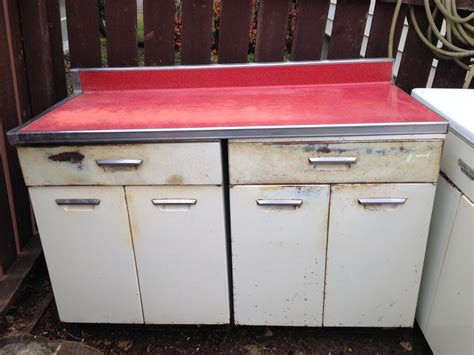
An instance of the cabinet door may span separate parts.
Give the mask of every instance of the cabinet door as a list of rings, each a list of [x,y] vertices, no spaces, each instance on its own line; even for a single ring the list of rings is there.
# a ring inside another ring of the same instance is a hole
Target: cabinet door
[[[336,185],[332,187],[328,244],[324,321],[324,326],[344,326],[387,327],[412,326],[413,324],[418,293],[435,190],[435,184],[403,184],[357,185]]]
[[[35,187],[29,189],[55,297],[61,321],[66,322],[117,323],[142,323],[143,321],[132,242],[123,187],[95,187]]]
[[[127,201],[128,203],[144,312],[145,323],[152,324],[221,324],[230,322],[227,257],[222,186],[177,186],[157,187],[157,186],[126,187]]]
[[[473,306],[474,300],[473,296],[474,278],[473,258],[474,254],[474,205],[466,196],[462,196],[460,201],[439,279],[427,325],[423,332],[435,354],[472,354],[474,350],[474,311]]]
[[[322,326],[322,318],[329,193],[329,186],[316,186],[235,186],[230,189],[231,207],[231,226],[235,322],[239,324],[254,325],[310,326]]]

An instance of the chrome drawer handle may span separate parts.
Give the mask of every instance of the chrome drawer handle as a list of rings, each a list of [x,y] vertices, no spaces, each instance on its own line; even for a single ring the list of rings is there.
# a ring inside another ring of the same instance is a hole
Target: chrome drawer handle
[[[100,200],[98,199],[56,199],[56,204],[60,206],[70,205],[79,206],[87,206],[89,205],[96,206],[100,204]]]
[[[196,199],[188,199],[182,198],[184,199],[152,199],[152,204],[156,206],[159,205],[196,205],[197,201]]]
[[[361,198],[357,200],[359,204],[365,206],[388,205],[404,205],[407,200],[407,198]]]
[[[256,201],[257,205],[262,206],[288,206],[299,207],[303,204],[303,200],[299,199],[259,199],[257,200]]]
[[[461,159],[459,159],[458,162],[459,167],[460,167],[462,172],[469,178],[472,180],[474,180],[474,169],[472,168],[466,163]]]
[[[355,164],[359,158],[355,157],[314,157],[308,159],[310,163],[315,165],[320,164]]]
[[[108,166],[127,167],[136,167],[140,166],[143,162],[143,160],[139,159],[103,159],[101,160],[96,160],[96,164],[99,166]]]

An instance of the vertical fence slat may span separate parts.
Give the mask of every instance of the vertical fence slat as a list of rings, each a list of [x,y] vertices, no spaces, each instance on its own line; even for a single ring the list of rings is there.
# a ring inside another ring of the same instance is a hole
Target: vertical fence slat
[[[251,22],[252,0],[222,0],[222,7],[219,28],[218,63],[244,63],[248,61],[249,34]]]
[[[143,8],[144,14],[144,43],[145,65],[155,66],[158,65],[175,65],[175,25],[176,5],[174,0],[165,0],[161,1],[151,0],[144,0]]]
[[[433,54],[429,48],[420,40],[413,27],[409,19],[409,27],[400,66],[396,80],[396,84],[405,91],[410,93],[413,88],[418,87],[426,87],[428,76],[431,69],[431,65],[433,58]],[[421,29],[427,29],[428,23],[423,6],[415,6],[414,10],[417,21]],[[441,21],[440,17],[437,18],[438,26]]]
[[[316,1],[310,0],[299,0],[295,31],[293,37],[291,59],[296,61],[307,60],[319,60],[321,56],[322,45],[330,2],[329,0]]]
[[[285,41],[286,37],[289,13],[291,1],[289,0],[260,0],[258,9],[257,30],[257,35],[255,53],[255,62],[269,62],[282,61],[284,57]]]
[[[19,0],[25,57],[26,61],[32,113],[33,115],[38,114],[48,108],[51,104],[55,102],[55,94],[53,68],[51,52],[51,44],[49,35],[47,9],[45,0],[32,1],[28,0]]]
[[[182,0],[182,29],[181,38],[182,42],[181,49],[181,63],[186,65],[193,64],[209,64],[211,57],[212,25],[212,0]]]
[[[390,25],[396,4],[377,1],[375,6],[370,33],[367,46],[366,57],[369,58],[388,57],[388,44],[390,29]],[[398,46],[400,39],[405,17],[407,12],[407,5],[402,5],[398,17],[394,37],[394,45],[393,50],[394,56],[396,55]]]
[[[8,11],[10,23],[10,32],[12,39],[12,49],[15,60],[15,71],[18,94],[18,105],[19,121],[21,122],[31,117],[30,97],[26,70],[26,66],[23,47],[21,28],[20,21],[18,0],[7,0],[8,7]]]
[[[47,0],[46,7],[47,5],[47,12],[49,31],[51,50],[53,75],[54,79],[54,103],[66,97],[67,95],[64,60],[63,43],[61,25],[60,9],[59,0]]]
[[[138,62],[137,54],[137,4],[136,0],[105,0],[105,20],[107,35],[107,59],[109,67],[136,66]]]
[[[66,0],[66,9],[71,67],[75,68],[80,67],[101,67],[101,53],[99,27],[99,9],[97,0]]]
[[[16,251],[13,230],[10,208],[8,201],[7,190],[5,182],[5,177],[2,168],[3,162],[3,158],[0,151],[0,281],[3,274],[13,262],[16,256]]]
[[[338,0],[337,4],[331,37],[328,52],[328,59],[338,59],[359,58],[370,2],[370,0]]]

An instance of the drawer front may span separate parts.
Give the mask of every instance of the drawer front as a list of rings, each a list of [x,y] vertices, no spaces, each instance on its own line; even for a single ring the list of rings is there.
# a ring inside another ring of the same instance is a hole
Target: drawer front
[[[216,142],[208,143],[174,143],[82,146],[36,147],[18,147],[19,159],[27,186],[52,185],[151,185],[214,184],[218,185],[222,183],[222,168],[220,143]]]
[[[474,201],[474,148],[451,131],[447,134],[441,165],[441,169],[456,186],[472,201]]]
[[[358,142],[317,144],[303,143],[297,143],[229,142],[229,158],[230,184],[266,184],[325,183],[370,182],[435,182],[437,178],[442,148],[442,140],[425,141]]]
[[[324,326],[397,327],[409,327],[413,325],[429,226],[435,191],[435,184],[355,184],[353,185],[336,185],[331,187],[331,199],[327,259],[324,317]]]
[[[56,302],[61,321],[67,322],[110,323],[143,323],[142,311],[132,241],[128,219],[124,187],[107,187],[85,186],[83,187],[34,187],[29,189]]]
[[[227,275],[226,242],[223,197],[222,187],[214,186],[127,186],[126,191],[143,305],[145,324],[224,324],[230,322],[229,289]]]
[[[245,325],[312,326],[322,326],[324,280],[329,196],[329,186],[235,186],[230,189],[233,280],[235,323]]]

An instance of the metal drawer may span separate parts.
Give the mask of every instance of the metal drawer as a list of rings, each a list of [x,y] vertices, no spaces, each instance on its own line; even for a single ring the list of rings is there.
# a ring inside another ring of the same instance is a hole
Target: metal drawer
[[[234,185],[243,184],[284,184],[307,183],[394,182],[436,182],[439,169],[439,165],[443,142],[441,139],[422,141],[391,141],[330,143],[294,142],[245,142],[239,141],[229,142],[229,157],[230,183]]]
[[[474,149],[471,145],[454,133],[451,130],[446,137],[446,142],[441,164],[441,170],[471,201],[474,201]]]
[[[218,185],[222,183],[221,151],[219,142],[204,143],[173,143],[151,144],[105,145],[42,147],[19,147],[18,152],[25,181],[28,186],[53,185],[181,185],[185,184],[202,185]]]

